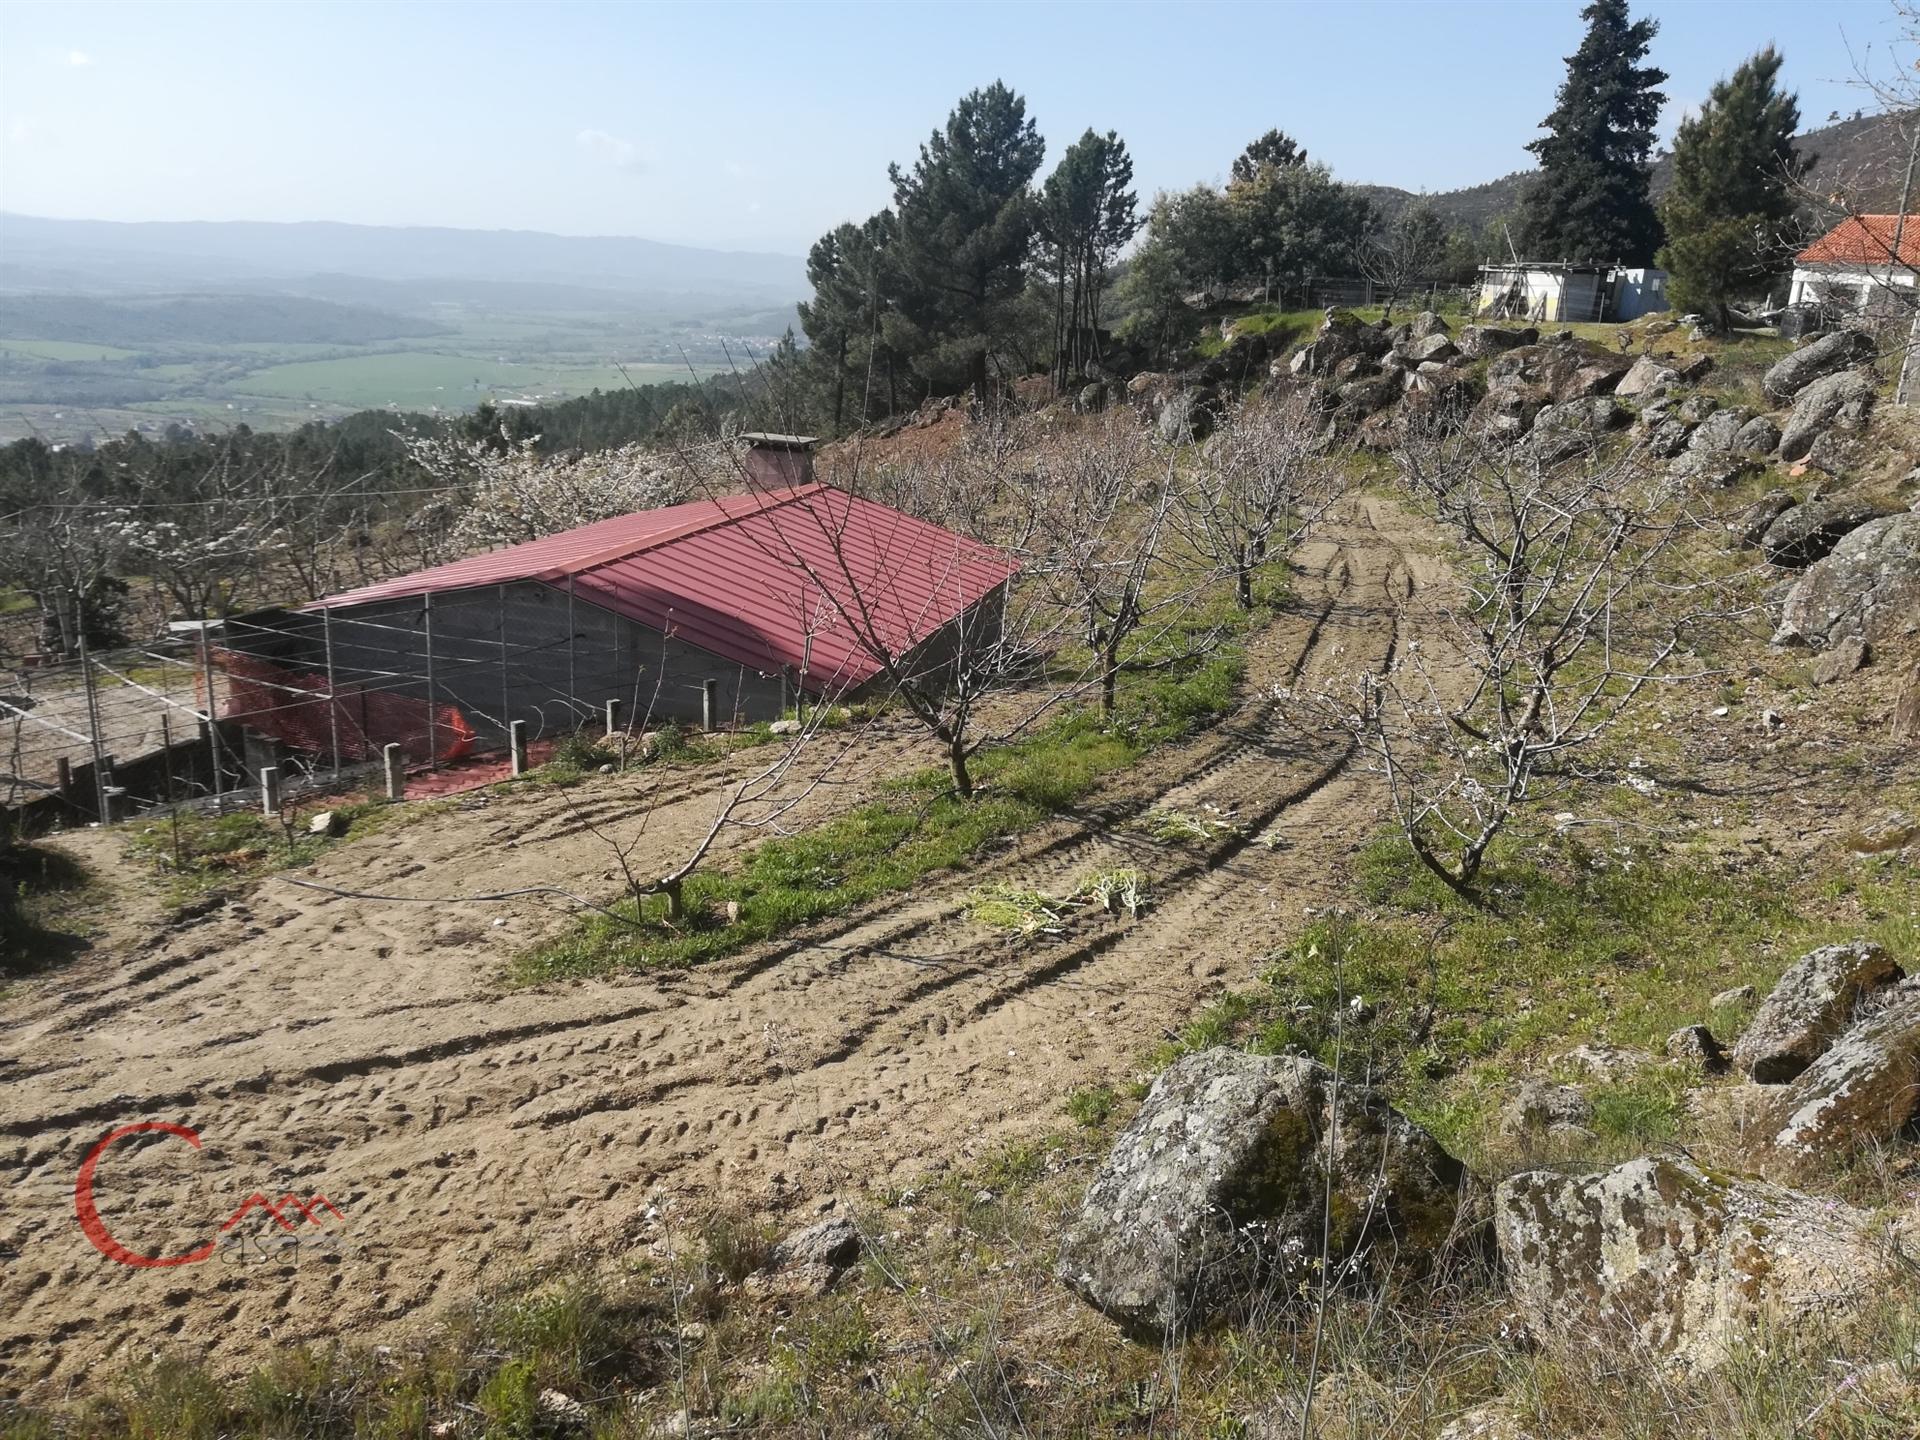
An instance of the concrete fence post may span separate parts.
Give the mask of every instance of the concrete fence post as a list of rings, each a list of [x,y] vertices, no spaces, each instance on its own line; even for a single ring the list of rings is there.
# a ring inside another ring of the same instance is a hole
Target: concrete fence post
[[[404,798],[404,761],[401,746],[395,742],[384,745],[382,753],[386,799],[392,802],[398,802]]]
[[[281,808],[280,773],[278,766],[268,766],[261,769],[259,773],[263,814],[269,818],[277,818]]]
[[[127,791],[121,787],[109,785],[101,788],[103,808],[102,822],[109,824],[116,823],[125,818]]]
[[[621,716],[623,705],[619,699],[608,699],[605,704],[605,733],[610,738],[622,732]]]
[[[710,678],[702,681],[702,729],[710,734],[716,727],[717,696],[718,684],[717,680]]]
[[[528,746],[525,720],[513,720],[509,725],[510,761],[511,776],[518,777],[524,775],[528,768]]]

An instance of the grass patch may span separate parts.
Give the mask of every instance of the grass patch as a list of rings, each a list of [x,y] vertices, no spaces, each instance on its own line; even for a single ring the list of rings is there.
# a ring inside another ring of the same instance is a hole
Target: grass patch
[[[390,821],[399,808],[362,800],[324,806],[343,821],[342,835],[309,832],[305,815],[290,811],[284,824],[251,809],[215,815],[181,811],[128,826],[126,845],[128,856],[151,867],[162,879],[164,900],[177,910],[215,892],[233,889],[273,872],[310,863],[348,836],[362,835]],[[413,817],[434,808],[430,804],[408,807]]]
[[[1100,783],[1158,745],[1180,738],[1229,714],[1238,702],[1244,658],[1235,636],[1264,615],[1197,607],[1192,615],[1130,660],[1130,667],[1120,678],[1116,712],[1110,725],[1089,709],[1068,711],[1016,742],[982,751],[974,759],[975,797],[964,801],[951,792],[945,768],[930,768],[890,785],[883,797],[813,830],[767,841],[731,870],[694,873],[683,885],[684,917],[669,922],[664,897],[631,898],[614,907],[619,918],[594,915],[568,934],[516,959],[508,978],[523,985],[632,969],[686,966],[716,959],[965,866],[993,846],[1081,803]],[[991,915],[1011,919],[1012,900],[1001,895],[982,897]],[[1191,641],[1203,632],[1219,642],[1206,654]]]
[[[86,928],[74,912],[94,893],[94,881],[82,865],[59,849],[22,840],[0,841],[0,975],[32,972],[84,949]]]

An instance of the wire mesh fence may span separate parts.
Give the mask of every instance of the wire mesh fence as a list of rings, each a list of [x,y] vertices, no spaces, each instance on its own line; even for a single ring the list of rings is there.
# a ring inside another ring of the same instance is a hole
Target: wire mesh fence
[[[278,801],[376,776],[390,759],[419,770],[505,758],[515,733],[534,746],[587,726],[644,728],[669,720],[714,730],[784,714],[798,677],[735,666],[549,586],[504,585],[382,602],[345,611],[266,611],[216,622],[177,624],[165,641],[26,664],[0,683],[0,804],[28,828],[121,819],[177,805],[229,806],[263,801],[261,771],[271,769]]]

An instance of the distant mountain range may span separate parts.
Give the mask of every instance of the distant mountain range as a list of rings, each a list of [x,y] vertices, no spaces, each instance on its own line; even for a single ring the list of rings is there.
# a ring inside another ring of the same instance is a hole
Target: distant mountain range
[[[1796,149],[1816,156],[1807,183],[1819,191],[1843,191],[1860,197],[1861,208],[1885,212],[1897,208],[1909,138],[1902,130],[1915,117],[1882,115],[1838,122],[1796,137]],[[1516,209],[1522,189],[1534,172],[1524,169],[1476,186],[1422,196],[1398,187],[1364,185],[1359,187],[1389,216],[1421,198],[1450,223],[1478,229]],[[1651,187],[1656,198],[1663,194],[1671,179],[1672,157],[1663,151],[1653,165]]]
[[[662,314],[789,305],[808,293],[803,261],[787,255],[709,250],[625,237],[570,237],[534,232],[367,226],[325,222],[113,222],[51,219],[0,212],[0,292],[52,292],[132,295],[199,292],[292,294],[339,303],[411,309],[446,301],[495,305],[504,309],[614,309]]]

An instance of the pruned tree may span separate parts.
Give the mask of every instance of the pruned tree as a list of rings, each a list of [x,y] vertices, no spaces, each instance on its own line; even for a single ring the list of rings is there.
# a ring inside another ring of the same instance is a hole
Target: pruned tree
[[[1129,661],[1129,647],[1143,631],[1150,633],[1184,611],[1206,579],[1198,573],[1170,583],[1162,567],[1176,524],[1180,482],[1178,452],[1160,445],[1129,413],[1110,413],[1096,423],[1078,428],[1045,447],[1026,496],[1035,543],[1027,569],[1063,613],[1075,615],[1092,660],[1092,681],[1098,687],[1102,715],[1110,719],[1115,712],[1118,678]]]
[[[1651,682],[1676,678],[1690,635],[1714,617],[1712,591],[1686,580],[1676,544],[1693,526],[1680,485],[1634,449],[1548,466],[1522,449],[1500,449],[1461,429],[1411,440],[1395,455],[1402,479],[1433,511],[1467,556],[1446,656],[1412,644],[1384,677],[1370,677],[1346,715],[1386,778],[1401,830],[1423,866],[1459,895],[1477,900],[1479,876],[1492,843],[1519,808],[1537,799],[1542,784],[1563,776],[1570,753],[1597,740],[1629,710]]]
[[[1295,547],[1345,490],[1345,472],[1332,457],[1333,433],[1308,393],[1302,390],[1275,402],[1253,395],[1228,412],[1205,445],[1187,483],[1178,487],[1171,518],[1180,535],[1213,573],[1231,578],[1237,603],[1245,610],[1253,606],[1253,579],[1262,565]]]
[[[1373,232],[1359,250],[1357,257],[1363,274],[1382,292],[1383,318],[1388,321],[1401,295],[1438,275],[1446,264],[1450,235],[1443,218],[1425,201],[1415,201]]]

